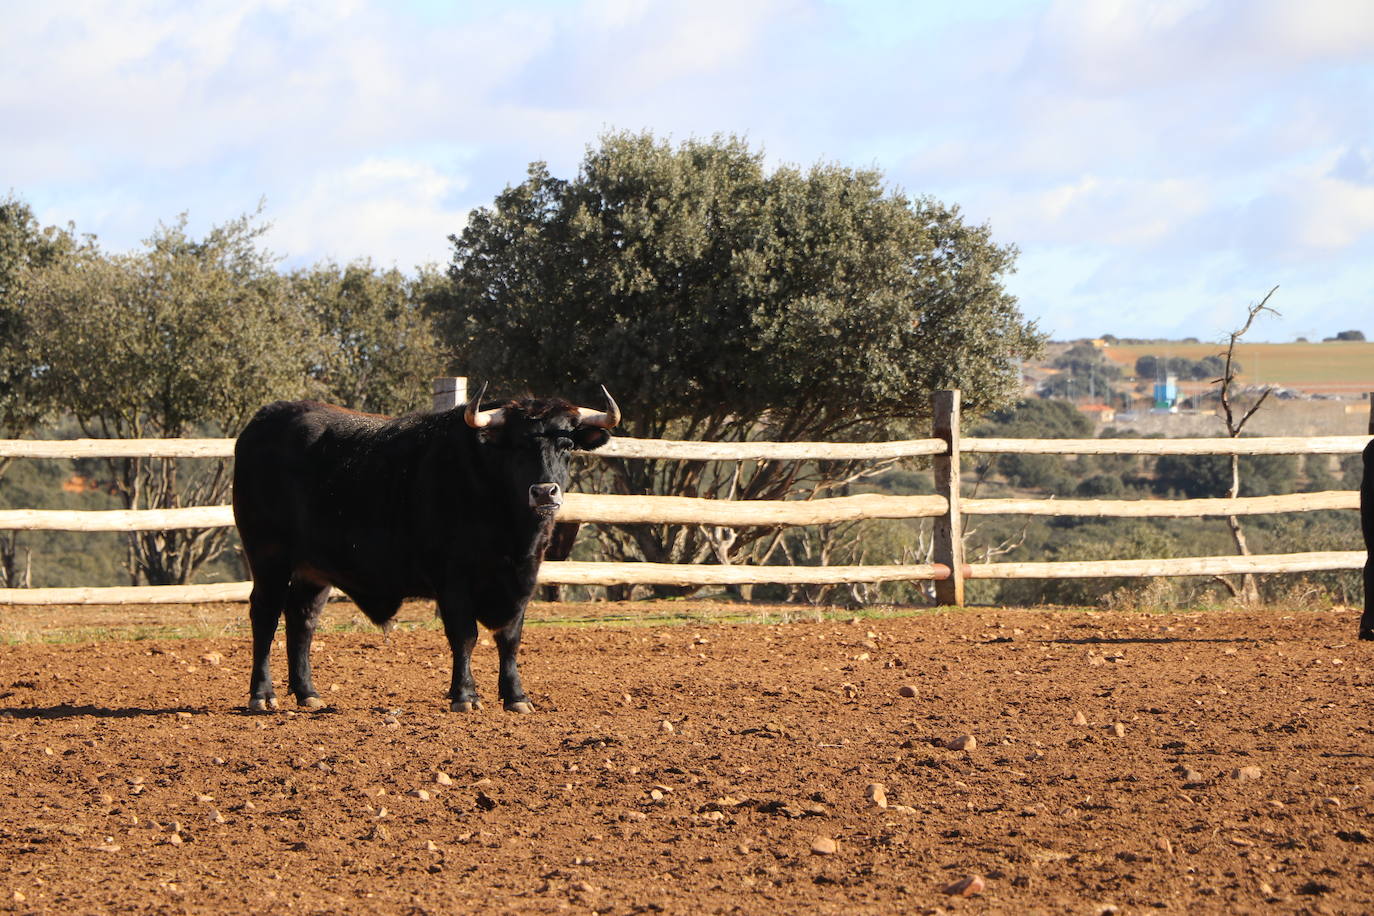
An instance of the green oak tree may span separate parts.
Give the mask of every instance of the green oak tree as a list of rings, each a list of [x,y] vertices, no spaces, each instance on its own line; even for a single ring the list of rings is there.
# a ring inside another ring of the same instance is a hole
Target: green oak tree
[[[505,189],[489,207],[477,208],[454,242],[449,291],[433,303],[440,328],[454,350],[459,371],[503,389],[566,394],[595,403],[597,385],[604,382],[622,404],[628,436],[721,440],[861,440],[890,436],[927,417],[931,390],[958,387],[967,410],[981,412],[1010,402],[1020,386],[1018,361],[1038,351],[1042,339],[1002,283],[1014,266],[1015,248],[994,243],[989,227],[968,224],[957,207],[892,190],[878,171],[834,165],[766,167],[763,153],[732,136],[672,144],[646,133],[609,133],[588,150],[574,179],[554,177],[543,163],[532,163],[525,181]],[[727,495],[742,499],[803,498],[850,482],[863,468],[851,463],[749,462],[738,464],[611,459],[593,464],[604,490],[634,494]],[[610,555],[671,562],[767,560],[780,542],[775,532],[638,525],[597,529]]]
[[[327,400],[356,410],[394,414],[429,407],[427,380],[443,372],[446,360],[424,306],[425,299],[443,279],[434,270],[423,270],[411,278],[394,269],[380,270],[363,260],[342,267],[329,261],[290,274],[290,292],[320,336],[320,361],[311,369]]]

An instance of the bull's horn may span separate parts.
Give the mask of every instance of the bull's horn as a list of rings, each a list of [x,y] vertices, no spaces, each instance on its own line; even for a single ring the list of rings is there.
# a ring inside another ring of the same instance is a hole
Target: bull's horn
[[[621,416],[620,409],[603,384],[601,389],[608,405],[606,410],[602,412],[583,407],[578,408],[580,425],[598,427],[609,429],[614,427],[619,423]]]
[[[500,427],[504,421],[504,408],[498,408],[482,411],[478,409],[488,384],[484,382],[474,398],[469,400],[466,406],[464,416],[467,425],[476,429]]]

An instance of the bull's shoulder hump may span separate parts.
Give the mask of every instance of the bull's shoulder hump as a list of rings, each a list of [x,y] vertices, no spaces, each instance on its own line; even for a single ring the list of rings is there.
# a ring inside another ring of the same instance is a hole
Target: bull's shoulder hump
[[[244,430],[266,426],[304,424],[323,427],[344,427],[377,428],[392,422],[391,418],[382,415],[367,413],[340,406],[312,400],[280,400],[260,408]]]

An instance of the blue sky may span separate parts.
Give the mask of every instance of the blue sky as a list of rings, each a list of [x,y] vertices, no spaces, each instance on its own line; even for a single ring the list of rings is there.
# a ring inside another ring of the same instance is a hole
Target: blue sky
[[[184,210],[197,230],[265,204],[270,246],[291,264],[370,257],[382,266],[448,262],[447,236],[537,159],[570,177],[587,147],[606,129],[647,129],[674,140],[722,132],[743,134],[775,163],[830,161],[881,168],[896,188],[949,201],[1022,252],[1009,285],[1027,315],[1058,339],[1100,335],[1220,338],[1274,284],[1280,318],[1264,318],[1253,339],[1288,340],[1359,328],[1374,338],[1374,4],[1366,0],[992,0],[968,2],[876,0],[510,0],[499,3],[357,0],[65,1],[0,7],[0,189],[30,202],[44,222],[73,222],[113,250],[130,248]]]

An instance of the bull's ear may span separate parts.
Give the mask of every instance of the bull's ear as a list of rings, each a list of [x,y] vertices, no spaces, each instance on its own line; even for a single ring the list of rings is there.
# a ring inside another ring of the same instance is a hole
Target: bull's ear
[[[611,437],[609,432],[605,429],[597,427],[580,426],[572,432],[576,448],[587,450],[594,450],[606,444]]]

